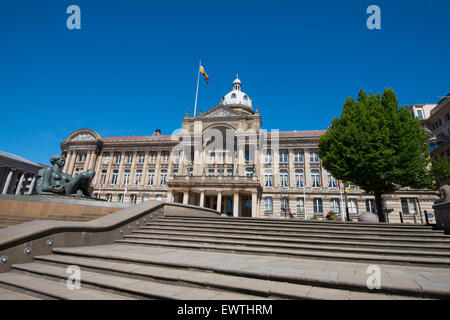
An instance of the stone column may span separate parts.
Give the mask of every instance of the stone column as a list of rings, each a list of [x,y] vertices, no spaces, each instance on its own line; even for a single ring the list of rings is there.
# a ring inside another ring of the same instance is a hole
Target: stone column
[[[33,176],[32,180],[30,184],[29,189],[27,194],[32,194],[33,192],[34,187],[36,180],[36,176]]]
[[[219,191],[217,197],[217,212],[218,210],[221,214],[222,212],[221,208],[222,204],[222,193],[223,192]]]
[[[83,169],[83,171],[87,171],[89,168],[91,157],[91,155],[92,151],[88,151],[87,154],[87,155]]]
[[[96,165],[96,163],[97,155],[95,151],[96,150],[92,151],[91,158],[88,168],[89,169],[94,169]]]
[[[183,198],[183,204],[187,204],[185,205],[189,204],[189,193],[188,191],[184,191]]]
[[[111,183],[112,175],[112,166],[114,159],[114,153],[111,149],[110,153],[109,151],[110,159],[107,169],[107,176],[104,184],[105,186]],[[104,155],[103,156],[104,158]]]
[[[7,194],[11,180],[13,173],[13,172],[11,169],[8,174],[7,178],[2,191],[2,194]]]
[[[71,155],[70,165],[69,165],[67,173],[70,175],[72,175],[77,155],[75,151],[72,151],[72,157]]]
[[[21,193],[21,191],[24,179],[25,179],[25,173],[22,172],[21,176],[20,177],[19,181],[17,185],[15,193],[16,195],[20,195]]]
[[[200,201],[199,205],[200,207],[204,207],[205,192],[203,191],[201,191],[200,196]]]
[[[239,215],[239,192],[235,192],[234,194],[233,205],[233,217],[238,217]]]
[[[101,155],[97,156],[95,153],[95,161],[94,159],[93,164],[95,167],[95,174],[94,179],[92,184],[95,186],[99,184],[101,175],[100,168],[100,166],[103,160],[103,156]],[[105,183],[106,185],[106,181],[105,179]]]
[[[69,168],[72,156],[72,153],[69,151],[67,151],[67,156],[65,158],[65,164],[62,171],[65,173],[67,173],[68,169]]]
[[[306,187],[311,187],[312,185],[311,173],[310,162],[310,158],[309,151],[308,149],[304,149],[304,158],[305,168],[304,172],[306,184]]]
[[[252,192],[252,218],[257,218],[257,192]]]

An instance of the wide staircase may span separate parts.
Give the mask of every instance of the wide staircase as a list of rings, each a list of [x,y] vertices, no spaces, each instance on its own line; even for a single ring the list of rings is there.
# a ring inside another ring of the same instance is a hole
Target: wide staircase
[[[264,219],[182,216],[173,214],[164,216],[144,225],[116,240],[114,244],[88,247],[54,248],[52,255],[36,256],[33,262],[13,265],[11,271],[0,275],[0,300],[8,297],[28,299],[218,299],[222,300],[249,299],[427,299],[450,298],[450,237],[426,225],[408,224],[373,224],[320,221],[292,221]],[[75,265],[81,267],[82,289],[69,291],[66,286],[66,267]],[[381,287],[373,291],[367,287],[367,268],[370,264],[381,268]]]

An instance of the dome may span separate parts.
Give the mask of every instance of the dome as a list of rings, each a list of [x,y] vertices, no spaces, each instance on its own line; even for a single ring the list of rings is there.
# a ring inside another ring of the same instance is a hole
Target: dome
[[[242,105],[247,107],[252,108],[252,101],[248,96],[247,94],[241,91],[241,87],[242,85],[241,80],[237,77],[233,82],[233,90],[228,93],[222,98],[221,103],[221,104],[226,105]]]

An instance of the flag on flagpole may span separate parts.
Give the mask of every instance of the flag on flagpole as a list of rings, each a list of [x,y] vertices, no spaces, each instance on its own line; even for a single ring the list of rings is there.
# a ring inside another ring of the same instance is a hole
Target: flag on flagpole
[[[200,71],[203,75],[204,78],[207,83],[208,84],[210,80],[203,67],[203,66],[200,65]]]

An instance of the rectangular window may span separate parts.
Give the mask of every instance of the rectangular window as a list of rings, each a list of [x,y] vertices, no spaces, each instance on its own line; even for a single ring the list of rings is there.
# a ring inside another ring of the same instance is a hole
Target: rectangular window
[[[286,170],[281,170],[280,173],[280,186],[283,187],[288,187],[288,171]]]
[[[416,199],[402,199],[401,202],[402,209],[403,215],[417,215]]]
[[[122,153],[119,153],[115,154],[115,163],[118,164],[121,162],[122,155],[120,154]]]
[[[246,176],[248,177],[252,177],[254,174],[254,169],[252,168],[246,168]]]
[[[272,187],[273,185],[273,177],[272,170],[266,170],[264,175],[265,187]]]
[[[357,200],[351,199],[350,198],[347,202],[348,206],[349,214],[355,216],[357,216],[358,215]]]
[[[366,210],[367,212],[376,213],[376,209],[375,200],[371,199],[368,199],[364,202],[366,202]]]
[[[143,164],[145,161],[145,154],[143,153],[138,153],[138,162],[139,164]]]
[[[118,197],[118,201],[121,203],[125,202],[124,201],[124,194],[119,194]]]
[[[320,187],[320,171],[318,170],[311,170],[312,186],[313,187],[317,188]]]
[[[162,152],[161,157],[162,155],[162,162],[164,163],[168,163],[169,159],[169,153],[167,152]]]
[[[330,202],[330,210],[334,212],[334,213],[338,213],[339,215],[340,211],[340,203],[339,199],[331,199]]]
[[[419,119],[423,119],[423,114],[421,110],[417,110],[417,114]]]
[[[157,155],[156,152],[150,152],[149,157],[149,161],[151,164],[155,164],[156,163],[156,159]]]
[[[267,213],[272,213],[273,211],[273,201],[272,197],[268,197],[264,198],[264,212]]]
[[[167,170],[161,170],[160,177],[160,185],[164,186],[165,184],[166,186],[167,174]]]
[[[187,171],[189,176],[193,176],[193,168],[188,168]]]
[[[319,156],[318,152],[310,152],[310,162],[313,163],[319,163]]]
[[[100,185],[104,185],[106,180],[107,174],[107,170],[102,170],[100,178]]]
[[[137,197],[134,193],[133,195],[130,195],[130,201],[132,204],[136,204]]]
[[[106,199],[109,203],[110,202],[112,201],[112,195],[111,194],[107,194]]]
[[[297,170],[295,171],[296,187],[304,187],[304,174],[303,170]]]
[[[112,178],[111,181],[111,185],[116,185],[118,181],[118,170],[113,170]]]
[[[294,152],[294,162],[297,163],[303,163],[303,152],[298,150],[297,150],[295,151]]]
[[[323,214],[322,199],[320,198],[314,198],[313,201],[313,208],[314,214]]]
[[[129,185],[130,179],[130,170],[126,170],[124,171],[124,175],[123,184],[125,185]]]
[[[214,169],[209,169],[208,172],[209,177],[210,176],[214,176],[214,171],[215,173]]]
[[[142,174],[142,170],[136,170],[135,181],[135,185],[139,185],[141,184]]]
[[[149,170],[148,173],[147,185],[150,186],[152,186],[154,184],[154,180],[155,172],[154,170]]]
[[[327,171],[328,181],[328,187],[331,188],[337,188],[337,180],[333,177],[329,171]]]
[[[110,162],[110,156],[109,154],[105,154],[103,159],[103,163],[105,164],[109,164]]]
[[[288,163],[288,158],[289,156],[288,151],[280,151],[279,156],[279,162],[282,163]]]
[[[304,214],[305,212],[305,208],[304,199],[302,198],[298,198],[297,201],[297,214]]]
[[[126,162],[127,164],[131,164],[133,161],[133,155],[132,153],[128,153],[126,157]]]

